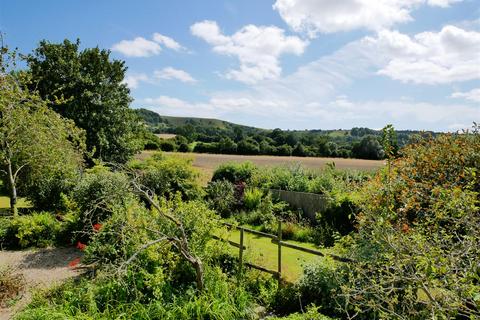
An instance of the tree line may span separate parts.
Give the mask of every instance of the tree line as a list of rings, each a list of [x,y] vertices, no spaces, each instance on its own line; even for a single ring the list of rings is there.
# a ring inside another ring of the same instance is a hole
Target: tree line
[[[161,141],[153,137],[145,147],[152,149],[160,149],[164,151],[173,151],[188,152],[251,155],[264,155],[314,157],[335,157],[369,159],[385,159],[385,154],[382,144],[383,134],[381,130],[374,130],[366,128],[353,128],[349,130],[282,130],[278,128],[271,130],[262,129],[239,125],[223,121],[208,119],[163,117],[148,109],[137,109],[137,114],[144,120],[151,133],[170,133],[178,135],[173,139]],[[393,144],[394,152],[422,133],[417,131],[395,131]]]

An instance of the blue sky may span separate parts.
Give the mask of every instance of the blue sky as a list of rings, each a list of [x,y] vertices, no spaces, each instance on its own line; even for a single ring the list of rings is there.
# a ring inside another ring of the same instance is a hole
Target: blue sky
[[[134,99],[132,107],[144,107],[165,115],[211,117],[264,128],[303,129],[329,129],[359,127],[380,128],[389,123],[400,129],[421,129],[449,131],[470,127],[473,121],[480,122],[480,4],[478,0],[199,0],[151,1],[86,0],[78,1],[48,0],[44,1],[2,0],[0,4],[0,29],[5,35],[5,43],[25,53],[31,52],[42,38],[56,43],[66,38],[73,40],[80,38],[83,47],[97,46],[112,50],[112,58],[125,60],[128,67],[126,82]]]

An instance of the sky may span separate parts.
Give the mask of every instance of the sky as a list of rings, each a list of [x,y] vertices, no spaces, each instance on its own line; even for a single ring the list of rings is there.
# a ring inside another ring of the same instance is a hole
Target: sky
[[[215,118],[263,128],[302,129],[334,129],[358,127],[380,128],[391,123],[398,129],[453,131],[470,127],[474,121],[480,122],[480,0],[173,0],[147,0],[137,1],[115,0],[0,0],[0,29],[8,46],[24,53],[31,53],[43,38],[52,42],[80,39],[82,48],[97,47],[111,50],[111,58],[125,60],[128,68],[125,80],[131,91],[133,108],[143,107],[164,115]]]

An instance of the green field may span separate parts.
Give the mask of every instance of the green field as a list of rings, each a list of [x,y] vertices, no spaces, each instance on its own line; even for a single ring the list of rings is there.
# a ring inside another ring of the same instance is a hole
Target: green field
[[[7,196],[5,191],[1,182],[0,183],[0,215],[11,212],[10,211],[10,198]],[[17,207],[20,208],[26,208],[31,207],[30,203],[24,199],[23,198],[19,198],[17,203]]]
[[[277,244],[273,243],[272,239],[244,232],[244,244],[246,248],[244,251],[245,260],[249,262],[266,268],[272,270],[277,270],[278,252],[278,248]],[[303,268],[306,264],[312,263],[316,261],[319,262],[327,258],[317,256],[312,254],[285,247],[282,247],[282,278],[290,282],[298,280],[302,274]],[[293,241],[286,241],[306,248],[318,250],[325,253],[332,253],[332,249],[322,249],[312,244]],[[229,231],[229,240],[238,243],[240,242],[240,231],[236,230]],[[239,249],[232,246],[230,251],[238,257]]]

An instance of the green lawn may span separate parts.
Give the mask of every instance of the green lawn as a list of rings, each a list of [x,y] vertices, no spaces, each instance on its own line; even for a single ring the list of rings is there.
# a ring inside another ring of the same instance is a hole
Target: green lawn
[[[246,261],[265,267],[272,270],[277,270],[277,259],[278,246],[269,238],[255,235],[245,232],[244,235],[244,244],[246,247],[244,254]],[[286,280],[292,282],[299,279],[302,274],[303,266],[316,261],[321,262],[324,258],[308,253],[285,247],[282,247],[282,277]],[[318,250],[324,252],[331,252],[331,249],[320,249],[312,244],[304,243],[293,241],[287,241],[289,242],[304,247]],[[237,230],[232,230],[229,234],[229,240],[238,243],[240,242],[240,232]],[[232,246],[232,252],[238,256],[239,249]]]
[[[8,196],[6,195],[1,181],[0,182],[0,216],[4,213],[8,213],[10,209],[10,200]],[[23,198],[19,198],[17,203],[17,207],[20,208],[24,208],[31,207],[30,203],[24,199]]]

